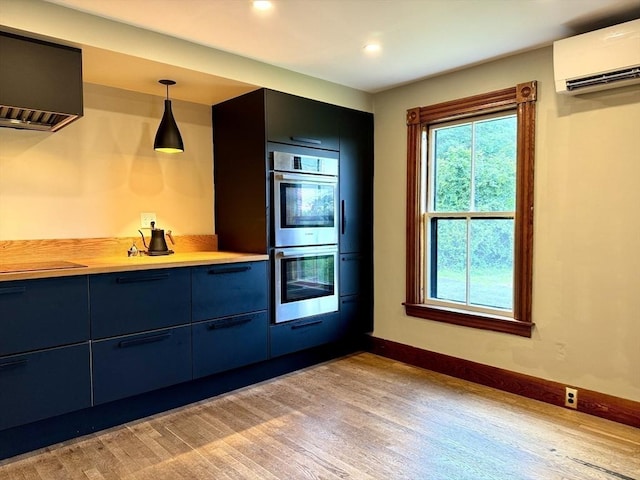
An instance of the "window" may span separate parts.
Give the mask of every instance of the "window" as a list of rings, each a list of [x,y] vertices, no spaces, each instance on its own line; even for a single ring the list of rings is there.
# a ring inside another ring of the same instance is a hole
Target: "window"
[[[531,312],[533,197],[533,174],[536,85],[535,81],[506,89],[435,105],[408,110],[407,247],[407,284],[406,314],[417,317],[531,337]]]

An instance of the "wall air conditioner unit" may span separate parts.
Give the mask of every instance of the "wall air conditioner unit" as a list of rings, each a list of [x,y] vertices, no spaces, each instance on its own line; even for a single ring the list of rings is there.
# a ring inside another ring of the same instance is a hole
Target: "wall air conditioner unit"
[[[554,72],[556,92],[564,94],[574,95],[640,83],[640,19],[553,42],[553,54]]]

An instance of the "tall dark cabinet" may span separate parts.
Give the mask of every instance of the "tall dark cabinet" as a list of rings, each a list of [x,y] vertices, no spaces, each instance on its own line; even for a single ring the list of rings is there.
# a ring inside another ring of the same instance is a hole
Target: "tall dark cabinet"
[[[373,224],[373,115],[268,89],[260,89],[213,106],[215,223],[220,249],[246,252],[269,253],[272,246],[270,226],[270,169],[272,165],[269,152],[273,150],[288,151],[295,145],[297,151],[324,151],[339,152],[340,232],[339,246],[340,256],[340,324],[347,325],[348,333],[360,333],[372,330]]]
[[[349,323],[355,325],[357,330],[368,332],[373,331],[373,164],[373,114],[347,109],[340,109],[340,202],[341,217],[339,246],[340,256],[340,306],[341,316]]]

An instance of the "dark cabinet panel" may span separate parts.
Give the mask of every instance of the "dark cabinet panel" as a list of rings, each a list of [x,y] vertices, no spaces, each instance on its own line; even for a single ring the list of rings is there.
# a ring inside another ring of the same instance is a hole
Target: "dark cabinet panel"
[[[89,339],[89,315],[87,281],[86,275],[51,279],[26,280],[0,283],[0,356],[81,342]]]
[[[194,324],[192,328],[193,354],[193,369],[194,379],[258,362],[268,358],[268,317],[265,311],[256,313],[236,316]]]
[[[330,314],[307,318],[302,320],[283,323],[270,326],[270,353],[271,357],[275,357],[337,341],[344,337],[347,332],[345,327],[340,320],[339,313],[332,313]]]
[[[91,403],[91,390],[89,362],[89,343],[57,348],[20,355],[8,356],[0,358],[0,430],[89,407]]]
[[[373,311],[371,297],[362,295],[348,295],[340,298],[340,318],[348,335],[355,336],[360,335],[365,332],[373,332]]]
[[[328,150],[339,150],[338,109],[332,105],[272,90],[266,90],[267,140],[274,142],[283,143]]]
[[[265,89],[261,89],[212,106],[212,115],[214,154],[215,225],[220,249],[243,252],[266,253],[268,248],[268,221],[269,215],[267,161],[265,150],[266,142],[265,111]]]
[[[90,277],[91,336],[96,339],[189,323],[191,316],[191,277],[189,268],[175,268],[153,270],[135,271],[96,275]]]
[[[373,114],[347,109],[343,109],[340,118],[340,170],[339,174],[341,207],[340,248],[341,253],[359,252],[366,253],[372,252],[373,242]]]
[[[146,332],[142,334],[130,335],[93,342],[93,375],[94,401],[96,405],[172,385],[192,379],[191,342],[191,325],[180,327]]]
[[[339,283],[340,295],[354,295],[360,293],[363,288],[368,283],[367,273],[369,273],[367,268],[369,259],[358,253],[353,253],[349,254],[340,254],[340,270]]]
[[[248,262],[244,263],[221,264],[202,267],[193,267],[192,272],[192,321],[197,321],[268,309],[268,287],[267,262]]]
[[[341,318],[353,328],[359,329],[360,333],[373,331],[373,276],[370,256],[358,253],[340,254],[340,306]]]

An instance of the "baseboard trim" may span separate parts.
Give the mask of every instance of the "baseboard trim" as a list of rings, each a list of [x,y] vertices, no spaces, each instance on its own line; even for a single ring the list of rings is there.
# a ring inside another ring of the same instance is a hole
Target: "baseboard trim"
[[[375,337],[370,337],[368,349],[371,353],[444,374],[551,404],[564,407],[565,385],[560,383],[470,361],[430,351]],[[635,427],[640,429],[640,402],[633,401],[586,389],[573,385],[568,385],[579,390],[577,410],[592,415]]]

